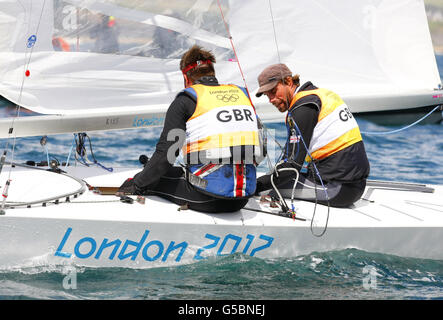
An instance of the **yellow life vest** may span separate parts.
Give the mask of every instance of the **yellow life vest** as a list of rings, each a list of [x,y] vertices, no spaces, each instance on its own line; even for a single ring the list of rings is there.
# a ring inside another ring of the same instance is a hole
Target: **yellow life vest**
[[[206,158],[225,158],[230,156],[229,148],[236,146],[249,146],[259,147],[259,139],[256,113],[248,97],[239,87],[232,85],[206,86],[205,85],[197,84],[190,87],[195,91],[197,97],[196,110],[186,123],[186,142],[183,148],[183,155],[195,152],[206,151]]]
[[[317,95],[321,101],[320,112],[318,117],[318,121],[314,129],[310,144],[308,150],[314,160],[321,160],[362,140],[361,134],[357,123],[355,119],[344,101],[335,93],[326,89],[318,88],[320,89],[309,90],[298,92],[293,98],[291,102],[291,109],[294,109],[302,105],[300,99],[309,95]],[[310,162],[311,160],[308,154],[305,161]]]

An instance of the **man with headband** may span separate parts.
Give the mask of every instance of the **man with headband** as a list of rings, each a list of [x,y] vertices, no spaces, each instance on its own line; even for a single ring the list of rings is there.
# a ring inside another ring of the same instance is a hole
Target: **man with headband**
[[[232,212],[243,208],[256,190],[256,167],[261,151],[257,118],[248,94],[244,88],[233,85],[221,85],[216,78],[214,66],[216,61],[213,54],[198,46],[194,46],[183,55],[180,63],[185,89],[180,92],[170,106],[166,114],[163,130],[154,153],[143,170],[123,183],[117,195],[128,194],[157,195],[180,205],[202,212]],[[181,147],[185,164],[181,166],[173,166]]]

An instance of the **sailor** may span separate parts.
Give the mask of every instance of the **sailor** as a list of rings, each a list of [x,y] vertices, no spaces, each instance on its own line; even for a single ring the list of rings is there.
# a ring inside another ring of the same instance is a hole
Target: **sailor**
[[[277,166],[273,174],[265,175],[258,179],[256,193],[259,194],[266,190],[271,190],[270,194],[276,196],[274,185],[283,197],[288,198],[292,197],[320,203],[336,207],[347,207],[351,205],[361,197],[364,191],[370,168],[364,145],[358,125],[354,117],[345,103],[337,94],[329,90],[315,87],[310,81],[300,85],[300,75],[294,75],[285,64],[277,64],[266,67],[258,77],[259,88],[255,96],[266,95],[271,103],[282,113],[286,112],[287,141],[283,153],[282,160]],[[296,172],[287,168],[296,168]],[[294,187],[296,177],[298,181]]]
[[[69,43],[61,37],[53,37],[52,42],[53,47],[55,51],[62,51],[69,52],[71,49]]]
[[[101,53],[118,53],[120,49],[119,48],[119,42],[118,37],[119,33],[117,25],[114,16],[107,16],[103,14],[98,14],[97,18],[99,22],[89,30],[89,34],[92,39],[96,39],[94,48],[94,52]]]
[[[219,84],[215,76],[214,64],[216,60],[213,54],[198,46],[194,46],[182,56],[180,63],[185,89],[178,94],[167,110],[164,127],[154,153],[141,172],[123,183],[117,194],[135,194],[156,195],[188,208],[205,212],[232,212],[243,208],[250,197],[254,195],[256,186],[256,166],[262,158],[257,116],[246,89],[235,85],[227,85]],[[173,166],[181,148],[183,152],[183,159],[185,163],[181,166]]]

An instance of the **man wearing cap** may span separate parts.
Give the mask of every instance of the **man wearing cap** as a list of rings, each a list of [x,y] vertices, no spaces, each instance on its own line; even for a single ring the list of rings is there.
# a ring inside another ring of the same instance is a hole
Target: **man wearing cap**
[[[348,207],[360,198],[364,191],[369,173],[369,163],[357,122],[344,102],[336,93],[326,89],[318,88],[309,81],[301,85],[299,75],[293,75],[289,68],[284,64],[275,64],[264,69],[258,78],[259,88],[255,96],[266,95],[271,103],[281,112],[287,112],[286,119],[286,125],[288,132],[288,137],[283,153],[282,161],[277,166],[273,174],[260,177],[257,181],[256,195],[263,191],[273,189],[272,181],[283,197],[291,198],[297,173],[292,170],[280,170],[284,168],[295,168],[300,173],[294,194],[295,198],[314,201],[336,207]],[[270,194],[275,194],[274,189]]]
[[[142,171],[136,174],[133,179],[126,180],[121,186],[117,195],[133,194],[157,195],[180,205],[202,212],[230,212],[239,210],[247,204],[248,198],[254,195],[256,184],[256,165],[260,158],[260,144],[257,117],[246,89],[233,85],[220,85],[215,77],[214,65],[216,61],[214,55],[198,46],[194,46],[182,56],[180,63],[185,89],[178,94],[166,113],[163,130],[153,155]],[[185,164],[184,169],[173,165],[179,153],[181,147]]]

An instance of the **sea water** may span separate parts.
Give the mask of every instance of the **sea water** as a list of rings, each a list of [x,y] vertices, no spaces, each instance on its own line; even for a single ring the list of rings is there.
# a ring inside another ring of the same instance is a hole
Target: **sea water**
[[[244,300],[283,299],[443,299],[443,261],[407,258],[362,251],[355,249],[315,253],[297,257],[276,259],[262,259],[236,254],[177,267],[166,267],[140,270],[119,268],[91,268],[79,267],[72,271],[63,266],[51,266],[39,265],[11,270],[0,270],[0,299],[177,299]],[[427,124],[414,126],[399,133],[373,136],[363,135],[364,141],[371,166],[370,179],[379,179],[431,184],[443,184],[443,124]],[[139,166],[138,159],[140,154],[152,154],[161,129],[157,128],[153,130],[129,130],[90,134],[95,158],[105,166]],[[26,138],[16,140],[15,161],[46,160],[46,151],[40,144],[39,138]],[[66,161],[73,139],[72,135],[60,135],[48,138],[46,147],[51,158],[55,157],[60,161]],[[390,131],[401,127],[385,127],[357,118],[361,131]],[[267,127],[273,131],[276,138],[282,144],[286,134],[283,124],[271,124]],[[443,76],[443,56],[437,56],[440,73]],[[66,279],[75,271],[75,283],[67,283]],[[429,243],[430,247],[441,243]]]

